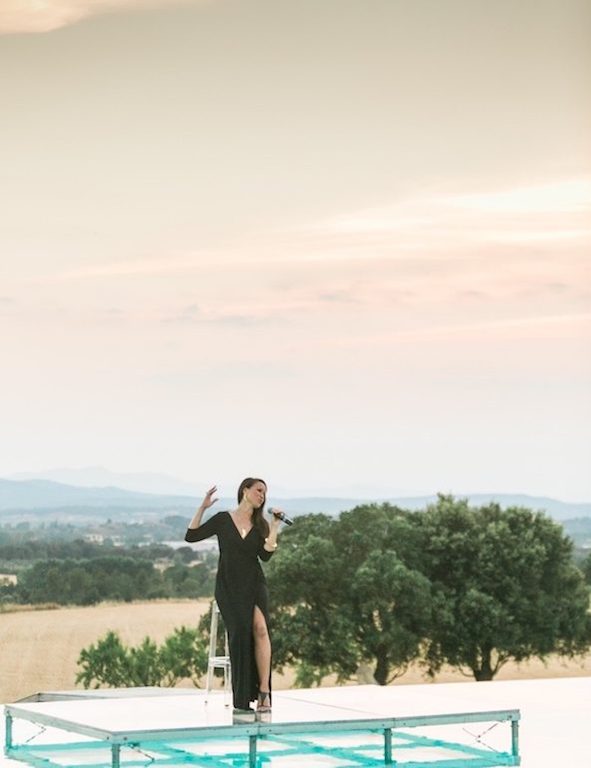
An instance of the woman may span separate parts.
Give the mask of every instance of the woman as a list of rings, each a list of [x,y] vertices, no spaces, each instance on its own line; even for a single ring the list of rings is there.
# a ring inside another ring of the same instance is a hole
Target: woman
[[[238,507],[231,511],[219,512],[202,524],[201,520],[205,511],[218,500],[213,498],[217,490],[216,485],[209,490],[190,524],[185,537],[186,542],[196,542],[214,535],[218,537],[220,553],[216,580],[215,597],[228,632],[232,677],[234,714],[252,714],[250,703],[257,700],[257,713],[262,714],[271,712],[271,646],[269,634],[268,594],[266,582],[259,560],[268,561],[277,547],[277,534],[280,523],[279,510],[275,511],[270,525],[262,516],[268,487],[260,478],[246,478],[240,485],[238,491]]]

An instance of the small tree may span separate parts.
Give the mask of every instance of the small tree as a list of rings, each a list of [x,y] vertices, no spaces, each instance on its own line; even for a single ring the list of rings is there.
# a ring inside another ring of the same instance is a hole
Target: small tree
[[[117,633],[109,631],[96,645],[92,644],[81,651],[77,664],[82,668],[76,677],[76,683],[82,682],[84,688],[100,688],[101,684],[110,687],[128,687],[136,684],[131,681],[131,674],[127,648],[122,643]]]
[[[176,629],[173,634],[167,637],[159,650],[160,661],[163,672],[163,686],[172,687],[179,681],[183,679],[191,679],[195,687],[200,687],[199,678],[207,671],[208,659],[208,647],[207,642],[200,631],[183,627]]]
[[[110,631],[100,640],[81,651],[77,664],[81,668],[76,677],[76,683],[82,683],[85,688],[116,687],[156,686],[173,687],[182,679],[191,679],[195,686],[199,687],[199,679],[207,670],[207,649],[202,635],[198,630],[182,627],[174,630],[173,634],[166,638],[162,646],[158,647],[154,641],[147,637],[136,647],[125,646],[117,633]]]

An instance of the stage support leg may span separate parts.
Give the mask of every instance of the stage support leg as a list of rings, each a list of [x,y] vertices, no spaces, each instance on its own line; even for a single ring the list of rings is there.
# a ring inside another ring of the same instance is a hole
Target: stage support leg
[[[8,750],[12,748],[12,725],[13,717],[8,713],[6,713],[5,718],[5,749]]]
[[[386,765],[392,764],[392,730],[387,727],[384,731],[384,761]]]
[[[121,748],[119,744],[112,744],[112,768],[120,768],[120,748]]]
[[[257,758],[257,752],[256,748],[257,744],[257,735],[249,735],[249,768],[256,768]]]
[[[513,758],[518,759],[519,751],[519,721],[515,719],[511,721],[511,730],[512,750],[512,754]],[[520,764],[517,761],[516,764]]]

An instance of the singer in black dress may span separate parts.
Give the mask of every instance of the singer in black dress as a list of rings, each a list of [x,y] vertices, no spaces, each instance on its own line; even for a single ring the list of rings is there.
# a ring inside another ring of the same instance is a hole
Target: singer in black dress
[[[262,516],[266,491],[264,482],[255,478],[247,478],[240,486],[238,495],[239,506],[231,512],[222,510],[201,524],[202,512],[216,501],[210,498],[216,489],[211,489],[185,534],[186,542],[196,542],[216,535],[219,543],[219,559],[215,590],[215,597],[228,632],[234,707],[238,710],[249,710],[251,701],[258,700],[257,711],[271,711],[271,649],[268,631],[269,623],[268,591],[260,561],[269,561],[277,545],[276,540],[280,520],[274,516],[270,525]]]

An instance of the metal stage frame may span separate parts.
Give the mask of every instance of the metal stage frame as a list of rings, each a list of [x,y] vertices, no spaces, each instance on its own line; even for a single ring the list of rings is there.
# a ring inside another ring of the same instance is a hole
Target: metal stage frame
[[[137,766],[205,766],[213,768],[308,765],[363,767],[389,765],[411,768],[493,768],[519,765],[519,709],[469,712],[440,712],[433,714],[384,715],[362,707],[349,688],[350,706],[328,705],[305,699],[306,691],[299,691],[298,699],[274,694],[274,720],[233,723],[231,709],[224,706],[221,694],[215,694],[209,704],[204,700],[203,692],[157,689],[98,690],[42,693],[23,701],[5,705],[5,756],[38,768],[106,768],[131,768]],[[420,732],[435,726],[459,726],[472,737],[472,743],[464,743],[444,734],[437,737]],[[488,746],[484,737],[499,724],[509,724],[509,749]],[[39,727],[39,732],[22,743],[15,743],[15,726],[18,721],[27,721]],[[61,732],[61,741],[49,743],[30,743],[49,728]],[[441,759],[425,760],[425,750],[444,754]],[[464,726],[479,724],[484,730],[478,734],[470,733]],[[418,762],[412,759],[412,750],[423,753]],[[73,733],[84,740],[67,741]],[[162,728],[155,724],[160,716]]]

